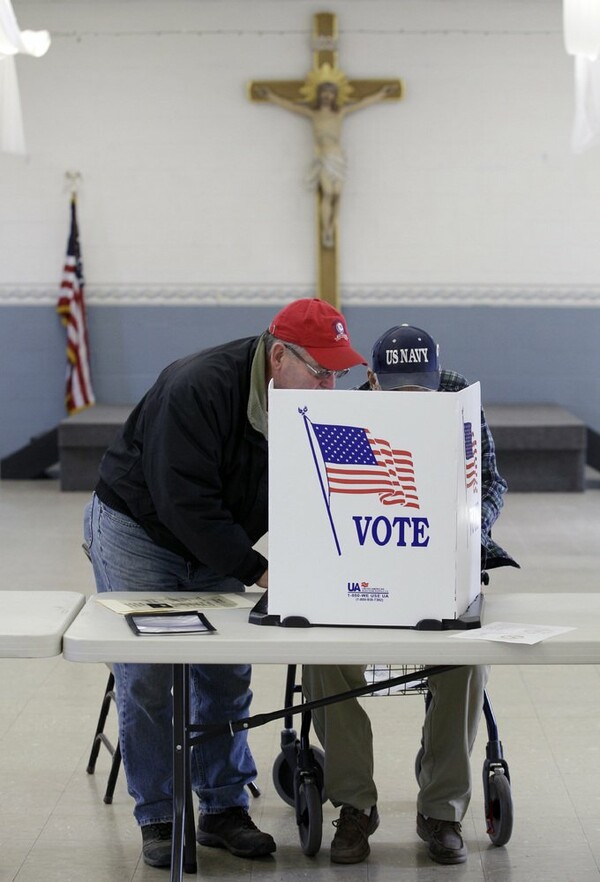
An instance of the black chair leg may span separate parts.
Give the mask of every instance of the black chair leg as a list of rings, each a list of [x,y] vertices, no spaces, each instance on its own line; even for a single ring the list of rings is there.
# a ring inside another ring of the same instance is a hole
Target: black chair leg
[[[110,707],[111,700],[114,700],[114,677],[111,671],[109,676],[102,703],[99,717],[95,733],[92,747],[86,770],[88,774],[93,774],[98,756],[101,744],[105,742],[106,736],[102,737],[104,728]]]
[[[111,704],[115,700],[114,683],[114,676],[112,671],[109,675],[102,704],[91,751],[86,770],[88,774],[94,774],[95,768],[101,745],[105,746],[112,758],[111,768],[103,801],[107,804],[111,804],[121,764],[121,753],[119,743],[115,747],[104,733],[104,728]]]
[[[107,804],[112,804],[114,792],[119,772],[121,763],[121,754],[120,745],[118,742],[112,755],[113,757],[105,794],[103,800]]]

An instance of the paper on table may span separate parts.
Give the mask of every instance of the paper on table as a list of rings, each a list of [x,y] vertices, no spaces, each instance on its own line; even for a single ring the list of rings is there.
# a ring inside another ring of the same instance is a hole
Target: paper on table
[[[478,629],[469,629],[455,633],[449,636],[463,639],[484,640],[532,645],[559,634],[574,630],[573,627],[539,625],[501,622],[492,622]]]
[[[125,601],[111,597],[110,592],[95,595],[96,600],[110,609],[122,615],[133,613],[169,611],[194,611],[200,609],[219,609],[252,608],[256,602],[256,598],[246,598],[243,593],[233,593],[219,594],[203,593],[193,594],[185,592],[178,594],[158,594],[146,595],[140,594],[139,598]]]

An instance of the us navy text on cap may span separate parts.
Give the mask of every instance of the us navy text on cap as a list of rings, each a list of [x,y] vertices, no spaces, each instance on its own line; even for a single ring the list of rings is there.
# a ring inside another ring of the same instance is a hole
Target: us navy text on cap
[[[386,365],[412,363],[429,363],[428,352],[427,347],[422,348],[400,349],[386,349]]]

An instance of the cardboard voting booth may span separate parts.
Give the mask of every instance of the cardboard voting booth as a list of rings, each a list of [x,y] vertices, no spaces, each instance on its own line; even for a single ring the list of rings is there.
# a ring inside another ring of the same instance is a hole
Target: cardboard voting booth
[[[377,392],[269,389],[269,614],[303,618],[312,624],[414,627],[424,619],[454,620],[463,614],[480,593],[481,423],[479,383],[458,392]]]

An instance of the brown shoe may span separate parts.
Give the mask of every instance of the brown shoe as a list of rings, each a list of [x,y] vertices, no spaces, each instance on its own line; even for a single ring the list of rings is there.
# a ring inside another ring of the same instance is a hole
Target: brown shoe
[[[379,818],[377,807],[373,806],[368,814],[349,805],[342,805],[339,819],[333,822],[336,832],[332,842],[330,854],[332,862],[346,864],[358,863],[366,859],[370,852],[368,837],[379,827]]]
[[[441,864],[458,864],[467,861],[467,850],[463,840],[461,826],[459,822],[448,821],[431,818],[426,818],[418,812],[417,817],[417,832],[420,838],[428,844],[428,853],[431,859]]]

